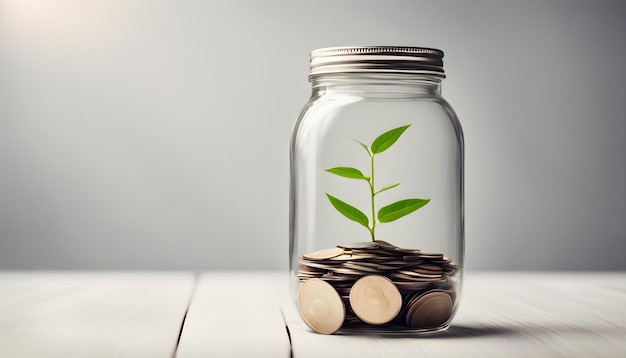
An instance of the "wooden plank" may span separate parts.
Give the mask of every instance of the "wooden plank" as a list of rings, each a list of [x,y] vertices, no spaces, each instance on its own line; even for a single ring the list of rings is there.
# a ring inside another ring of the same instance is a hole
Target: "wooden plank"
[[[185,323],[176,357],[181,358],[212,357],[289,357],[291,351],[289,338],[280,308],[283,303],[288,283],[287,273],[229,272],[202,273],[198,282]]]
[[[425,337],[395,337],[344,335],[325,336],[314,333],[304,325],[288,293],[287,273],[216,272],[202,274],[190,306],[176,357],[232,356],[278,357],[282,356],[307,357],[333,356],[352,357],[386,357],[390,356],[539,357],[622,357],[626,356],[626,273],[469,273],[465,282],[460,311],[448,332]],[[173,355],[184,314],[191,296],[194,280],[192,273],[106,273],[0,272],[0,357],[169,357]],[[291,344],[286,329],[290,328]]]
[[[291,336],[294,358],[331,356],[352,357],[432,356],[445,357],[626,357],[626,273],[555,273],[551,274],[531,273],[469,273],[465,281],[460,309],[452,326],[447,332],[423,337],[405,336],[394,337],[347,335],[340,334],[329,336],[316,334],[305,326],[291,302],[282,307]]]
[[[192,293],[195,280],[193,273],[164,273],[56,272],[0,272],[0,357],[172,357],[175,351],[181,325]]]

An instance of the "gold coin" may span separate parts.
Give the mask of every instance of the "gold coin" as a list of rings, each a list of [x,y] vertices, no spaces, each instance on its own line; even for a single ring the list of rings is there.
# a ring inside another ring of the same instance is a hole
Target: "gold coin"
[[[447,293],[439,291],[431,291],[424,294],[412,303],[409,303],[410,305],[407,315],[406,320],[407,325],[414,328],[432,328],[440,326],[447,322],[451,318],[452,310],[452,301],[450,297]]]
[[[323,334],[331,334],[337,331],[343,324],[345,317],[345,308],[342,299],[332,285],[320,279],[314,278],[306,280],[298,291],[298,304],[299,310],[307,325],[316,332]]]
[[[378,275],[368,275],[357,280],[350,291],[349,300],[352,309],[357,316],[366,323],[375,324],[384,324],[394,319],[400,311],[402,304],[402,298],[398,289],[388,278]]]
[[[342,248],[336,247],[334,248],[324,249],[320,250],[307,254],[303,255],[303,258],[310,260],[324,260],[328,259],[342,255],[344,251]]]

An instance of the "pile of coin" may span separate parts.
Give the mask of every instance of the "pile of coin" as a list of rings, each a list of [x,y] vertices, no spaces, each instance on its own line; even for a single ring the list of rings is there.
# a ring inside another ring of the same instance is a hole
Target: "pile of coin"
[[[384,241],[365,242],[343,245],[306,254],[301,257],[297,278],[302,283],[298,296],[298,304],[301,315],[309,326],[318,333],[331,334],[340,329],[352,330],[383,330],[431,329],[443,326],[451,317],[456,297],[455,286],[452,280],[458,268],[450,259],[439,253],[426,253],[416,249],[399,248]]]

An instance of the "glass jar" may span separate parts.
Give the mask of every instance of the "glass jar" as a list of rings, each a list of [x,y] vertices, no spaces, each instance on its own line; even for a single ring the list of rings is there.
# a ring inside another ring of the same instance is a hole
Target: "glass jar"
[[[387,333],[429,333],[447,329],[458,306],[463,269],[464,243],[464,154],[462,128],[454,112],[441,95],[441,82],[444,77],[442,51],[428,48],[373,46],[324,48],[312,51],[309,80],[312,84],[312,95],[294,126],[290,150],[290,276],[293,300],[306,324],[318,333],[331,334],[340,331]]]

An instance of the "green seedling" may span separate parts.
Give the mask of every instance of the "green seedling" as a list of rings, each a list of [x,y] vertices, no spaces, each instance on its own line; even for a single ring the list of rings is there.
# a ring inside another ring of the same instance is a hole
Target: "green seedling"
[[[336,210],[347,218],[358,223],[367,228],[371,235],[372,241],[376,241],[375,230],[379,224],[392,222],[414,212],[429,203],[430,199],[418,199],[416,198],[401,200],[383,207],[376,213],[375,198],[378,194],[397,187],[400,183],[391,184],[376,190],[375,183],[375,156],[385,151],[391,147],[411,125],[406,125],[388,131],[378,136],[369,147],[358,140],[353,140],[366,150],[370,159],[370,175],[366,176],[363,172],[358,169],[351,167],[337,167],[326,169],[327,172],[343,177],[353,179],[366,181],[369,186],[369,193],[371,201],[371,220],[365,213],[353,206],[327,193],[326,194],[331,204]]]

